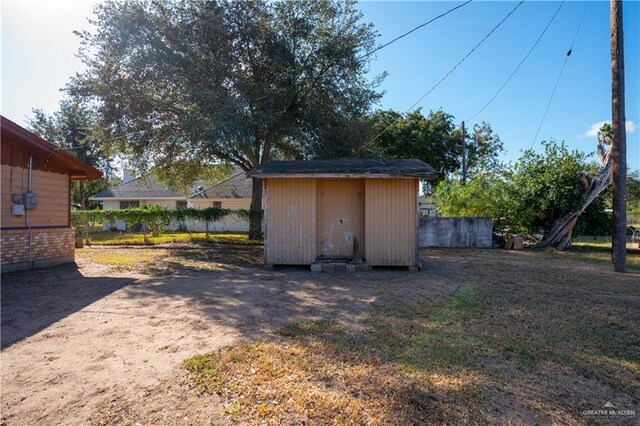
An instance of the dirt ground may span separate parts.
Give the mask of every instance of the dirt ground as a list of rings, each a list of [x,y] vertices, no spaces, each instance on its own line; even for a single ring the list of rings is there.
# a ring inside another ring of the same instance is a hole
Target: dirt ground
[[[586,424],[580,410],[599,408],[607,401],[640,412],[637,378],[640,299],[638,287],[640,270],[617,276],[599,259],[583,259],[584,253],[507,252],[500,250],[424,250],[421,255],[427,271],[379,270],[369,273],[312,274],[308,269],[264,270],[260,267],[261,246],[187,244],[150,247],[89,248],[76,251],[77,264],[1,276],[1,425],[228,425],[233,397],[199,393],[182,362],[192,356],[231,347],[229,357],[235,362],[235,350],[241,342],[257,342],[257,348],[273,348],[284,360],[293,344],[317,354],[319,371],[305,371],[324,392],[336,399],[355,398],[364,378],[378,378],[381,385],[367,392],[386,401],[375,407],[384,410],[388,394],[430,414],[438,423],[501,424]],[[314,350],[301,340],[278,337],[287,325],[326,319],[349,331],[344,335],[322,337]],[[368,374],[346,386],[345,398],[321,376],[336,366],[323,348],[342,341],[349,367]],[[265,372],[250,368],[244,373],[257,377]],[[353,360],[367,353],[363,366]],[[293,358],[290,366],[306,366]],[[623,424],[631,424],[637,417],[624,419]]]
[[[327,318],[355,327],[362,323],[372,302],[372,284],[384,285],[390,279],[408,279],[418,284],[426,279],[425,275],[398,271],[389,271],[377,274],[313,274],[306,270],[265,271],[259,267],[261,247],[220,246],[209,250],[178,248],[83,249],[77,252],[77,264],[2,275],[2,374],[1,406],[3,424],[10,425],[64,424],[222,424],[226,422],[222,406],[217,396],[197,396],[181,366],[184,359],[194,354],[211,351],[241,340],[268,337],[275,328],[290,322]],[[129,260],[144,257],[144,265]]]

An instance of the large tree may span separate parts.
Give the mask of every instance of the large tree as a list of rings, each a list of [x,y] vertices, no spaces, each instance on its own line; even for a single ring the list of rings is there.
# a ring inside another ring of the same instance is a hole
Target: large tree
[[[571,204],[566,205],[551,218],[553,221],[551,225],[545,229],[544,237],[537,247],[555,247],[561,251],[570,246],[574,228],[581,215],[588,209],[601,209],[604,205],[602,198],[598,199],[599,195],[606,190],[612,180],[612,173],[611,145],[613,137],[613,130],[611,124],[606,123],[599,129],[597,149],[598,163],[597,168],[593,167],[591,173],[587,171],[589,167],[584,166],[574,171],[574,180],[580,181],[579,185],[566,182],[564,187],[558,186],[555,191],[569,191],[576,196],[571,198]]]
[[[29,129],[40,136],[103,172],[105,178],[92,181],[74,181],[71,188],[71,203],[81,210],[98,207],[98,203],[89,201],[89,196],[108,188],[117,182],[112,177],[111,158],[108,151],[108,145],[104,141],[104,137],[98,124],[95,112],[88,106],[76,98],[69,98],[61,101],[58,110],[50,115],[39,109],[33,109],[34,117],[29,120]]]
[[[241,0],[232,2],[216,1],[162,2],[108,1],[96,7],[95,32],[80,34],[83,45],[80,55],[88,70],[76,76],[68,86],[68,91],[94,99],[104,121],[116,136],[125,136],[140,162],[162,166],[178,160],[214,163],[223,162],[235,164],[248,171],[273,158],[287,158],[307,155],[311,146],[322,143],[323,139],[348,122],[359,119],[381,95],[374,90],[379,81],[366,78],[368,58],[361,55],[374,47],[376,34],[371,25],[363,23],[353,1],[286,1],[274,2]],[[255,180],[251,210],[261,210],[262,182]],[[260,220],[251,222],[251,237],[260,236]]]
[[[371,130],[371,137],[358,152],[366,156],[376,156],[388,158],[418,158],[429,164],[439,172],[441,177],[458,169],[460,165],[460,157],[459,140],[455,135],[455,126],[453,122],[453,116],[441,110],[431,111],[425,117],[419,109],[405,114],[392,111],[376,111],[369,119]]]

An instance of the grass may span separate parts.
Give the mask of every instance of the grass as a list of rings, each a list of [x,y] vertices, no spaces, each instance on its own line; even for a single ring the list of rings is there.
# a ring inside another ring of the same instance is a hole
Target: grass
[[[274,329],[273,338],[237,344],[215,352],[197,355],[184,361],[199,392],[221,394],[229,418],[247,424],[507,424],[562,424],[573,425],[614,421],[618,424],[637,424],[640,407],[640,273],[615,274],[601,260],[601,247],[577,246],[564,253],[545,251],[455,250],[423,250],[427,271],[419,274],[396,273],[355,275],[376,295],[364,327],[350,327],[331,318],[293,323]],[[637,416],[597,420],[584,413],[602,408],[608,400],[621,409],[636,409]],[[631,267],[635,269],[638,253],[630,253]]]
[[[331,333],[339,333],[344,330],[344,327],[338,322],[331,320],[314,320],[310,321],[289,323],[275,330],[275,333],[285,337],[295,337],[317,335]]]
[[[160,253],[156,253],[148,252],[144,253],[134,252],[124,252],[120,251],[118,252],[110,252],[99,254],[95,254],[92,258],[93,262],[100,264],[112,266],[132,266],[148,262],[160,256]]]
[[[564,252],[558,253],[562,256],[565,256],[584,261],[600,264],[610,264],[611,260],[611,237],[578,237],[573,240],[571,249]],[[629,270],[640,270],[640,247],[639,243],[633,243],[629,242],[627,245],[627,254],[626,265]]]
[[[180,247],[143,245],[122,247],[113,245],[96,245],[75,250],[76,260],[80,262],[91,262],[116,268],[121,271],[139,272],[154,275],[191,274],[230,270],[236,270],[259,265],[262,247],[252,244],[243,245],[220,243],[195,243]]]
[[[155,245],[171,243],[196,243],[207,242],[217,244],[240,244],[261,245],[262,241],[257,241],[249,240],[247,234],[215,233],[210,233],[207,238],[205,233],[188,233],[184,232],[164,233],[158,236],[147,235],[146,239],[142,233],[131,233],[107,231],[108,232],[94,232],[90,234],[88,240],[90,245]]]

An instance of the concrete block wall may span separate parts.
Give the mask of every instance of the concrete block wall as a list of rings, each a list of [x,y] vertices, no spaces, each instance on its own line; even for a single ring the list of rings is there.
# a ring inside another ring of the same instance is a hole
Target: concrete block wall
[[[419,225],[419,243],[421,248],[432,247],[456,248],[471,247],[488,248],[492,247],[492,221],[490,218],[472,217],[459,217],[455,218],[437,217],[421,217]]]
[[[69,226],[60,228],[32,228],[32,258],[34,267],[52,266],[58,264],[74,262],[75,240],[75,230]],[[1,268],[3,273],[16,270],[27,269],[29,265],[28,229],[10,229],[1,231]]]

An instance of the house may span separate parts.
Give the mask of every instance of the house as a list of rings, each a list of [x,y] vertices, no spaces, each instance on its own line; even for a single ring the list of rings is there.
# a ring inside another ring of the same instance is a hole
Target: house
[[[271,161],[249,172],[249,176],[264,179],[264,201],[265,265],[312,265],[312,270],[333,270],[337,268],[350,270],[367,269],[372,266],[405,266],[412,270],[420,268],[417,233],[419,216],[418,203],[419,178],[436,178],[436,170],[420,160],[319,160],[315,161]]]
[[[1,157],[1,258],[2,272],[74,262],[75,232],[71,226],[70,189],[72,180],[93,180],[102,178],[101,172],[18,125],[10,120],[0,116],[1,138],[0,137]]]
[[[419,197],[419,203],[420,215],[423,217],[439,217],[435,203],[433,201],[433,196],[424,194]]]
[[[251,201],[252,180],[238,167],[234,167],[232,176],[216,185],[208,187],[200,180],[196,180],[186,192],[182,192],[158,181],[151,173],[141,177],[128,180],[110,189],[101,192],[89,198],[91,200],[100,201],[103,209],[121,209],[144,206],[158,205],[170,208],[207,208],[211,207],[234,210],[243,209],[249,209]],[[239,218],[231,214],[220,221],[209,226],[209,231],[220,232],[228,231],[235,232],[247,232],[249,227],[247,221]],[[205,224],[191,221],[184,224],[173,224],[167,229],[175,229],[184,226],[193,231],[204,231]],[[114,225],[120,230],[126,230],[126,225],[120,221]]]

